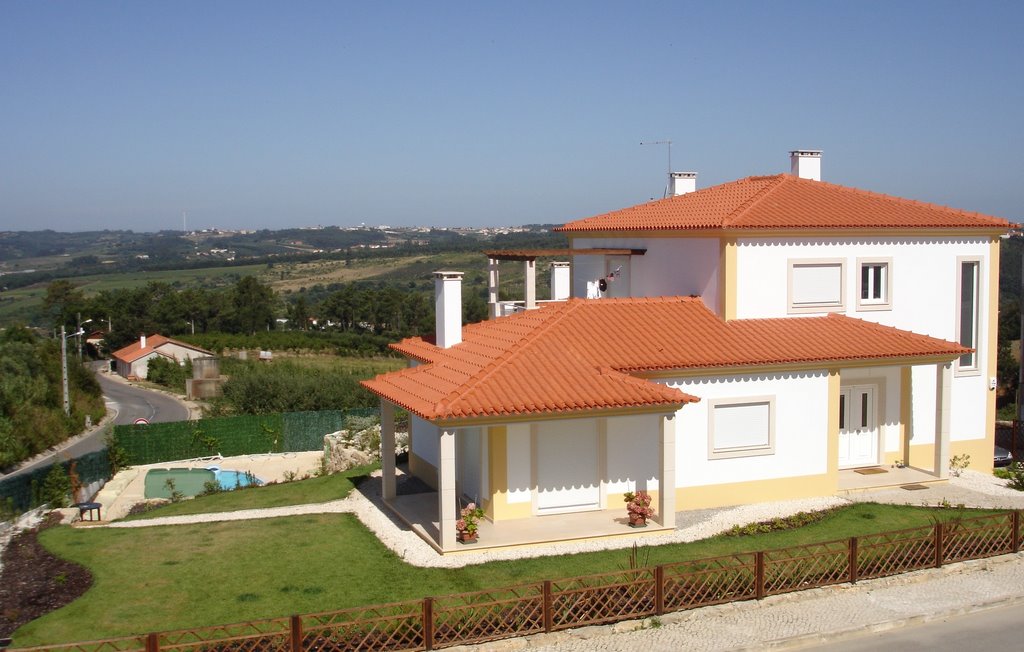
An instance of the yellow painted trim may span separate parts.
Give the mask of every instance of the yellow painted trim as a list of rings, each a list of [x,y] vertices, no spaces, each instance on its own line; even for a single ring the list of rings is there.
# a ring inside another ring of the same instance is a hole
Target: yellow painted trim
[[[486,515],[493,521],[501,521],[519,518],[526,518],[531,516],[531,502],[515,503],[508,502],[508,431],[506,426],[492,426],[487,428],[489,458],[488,458],[491,493],[489,504],[485,506]]]
[[[909,464],[909,453],[913,431],[913,401],[912,368],[904,365],[901,369],[900,380],[900,411],[899,438],[900,444],[895,458],[886,460],[890,463],[899,460]]]
[[[738,252],[736,238],[721,238],[720,243],[719,288],[720,315],[723,319],[728,320],[735,319],[737,315],[737,286]]]
[[[694,509],[714,508],[754,503],[835,495],[838,490],[838,474],[830,471],[819,475],[730,483],[678,488],[676,492],[677,508]],[[830,470],[834,463],[830,460],[829,464]]]
[[[724,366],[693,368],[633,373],[635,377],[647,379],[696,377],[713,376],[717,377],[726,376],[789,372],[817,371],[823,372],[830,367],[839,364],[845,369],[884,367],[906,365],[925,365],[949,363],[956,359],[955,355],[938,356],[907,357],[899,358],[878,358],[863,360],[825,360],[802,363]]]
[[[991,473],[993,468],[993,444],[990,438],[979,439],[950,442],[950,457],[967,454],[971,457],[968,469],[985,473]],[[934,473],[934,444],[921,444],[911,446],[910,461],[909,466]]]
[[[436,491],[438,486],[437,479],[437,471],[436,467],[411,451],[409,453],[409,469],[411,474],[419,479]]]
[[[988,297],[988,329],[986,345],[987,359],[987,374],[986,379],[997,379],[998,337],[999,278],[1000,262],[1000,238],[993,238],[990,242],[988,262],[989,266],[987,278],[989,292]],[[987,389],[986,402],[985,437],[989,451],[993,451],[995,442],[996,400],[996,391]],[[994,458],[990,453],[987,457],[990,470]]]
[[[739,238],[808,237],[870,237],[877,238],[910,237],[926,238],[971,236],[976,237],[998,237],[1010,232],[1010,228],[983,227],[979,228],[924,229],[881,229],[877,228],[837,229],[703,229],[645,230],[572,231],[573,237],[578,238],[610,239],[617,238]]]
[[[840,425],[840,412],[839,408],[841,389],[841,377],[838,369],[829,370],[828,383],[827,443],[827,477],[831,479],[834,487],[838,488],[838,456]]]

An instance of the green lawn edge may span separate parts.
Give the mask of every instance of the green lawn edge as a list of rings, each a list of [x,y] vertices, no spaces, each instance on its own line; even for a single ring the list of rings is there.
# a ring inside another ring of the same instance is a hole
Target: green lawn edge
[[[41,541],[53,553],[89,567],[95,579],[94,587],[73,603],[21,627],[13,640],[18,647],[136,635],[153,632],[280,617],[516,585],[534,581],[618,571],[629,567],[629,549],[483,563],[458,569],[421,568],[407,564],[350,514],[314,514],[266,519],[125,529],[56,527],[42,533]],[[930,526],[937,521],[993,513],[998,510],[958,510],[862,503],[837,510],[819,522],[797,529],[740,537],[718,536],[692,543],[642,547],[641,560],[652,565],[834,540],[913,527]]]

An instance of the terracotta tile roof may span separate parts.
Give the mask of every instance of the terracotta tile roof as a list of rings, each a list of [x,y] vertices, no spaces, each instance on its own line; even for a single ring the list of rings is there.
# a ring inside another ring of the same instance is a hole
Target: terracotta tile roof
[[[666,199],[654,201],[596,216],[570,222],[554,230],[563,232],[725,229],[857,229],[866,228],[889,229],[924,228],[1010,229],[1017,227],[1005,219],[861,190],[823,182],[803,179],[787,174],[770,176],[750,177]]]
[[[168,344],[173,344],[204,353],[208,355],[215,355],[211,352],[196,346],[157,334],[146,337],[146,348],[141,347],[141,342],[138,340],[116,351],[112,354],[115,359],[128,363],[133,362],[152,353],[161,346]]]
[[[597,300],[573,299],[536,310],[463,327],[463,343],[443,350],[420,338],[410,338],[392,346],[423,364],[362,382],[368,389],[426,419],[454,419],[490,416],[538,415],[607,409],[678,406],[698,399],[661,384],[630,375],[656,371],[812,363],[828,363],[857,360],[894,360],[937,356],[950,359],[970,351],[956,344],[844,316],[722,321],[697,298],[659,297]]]

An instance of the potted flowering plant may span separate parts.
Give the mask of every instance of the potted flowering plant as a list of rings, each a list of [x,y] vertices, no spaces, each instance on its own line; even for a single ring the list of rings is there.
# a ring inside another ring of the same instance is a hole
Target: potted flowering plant
[[[626,492],[624,496],[630,527],[646,527],[648,519],[654,515],[654,511],[650,506],[652,499],[650,495],[644,491],[637,492]]]
[[[475,542],[477,538],[479,520],[484,516],[484,510],[472,502],[461,510],[460,517],[456,522],[456,528],[460,541],[467,543]]]

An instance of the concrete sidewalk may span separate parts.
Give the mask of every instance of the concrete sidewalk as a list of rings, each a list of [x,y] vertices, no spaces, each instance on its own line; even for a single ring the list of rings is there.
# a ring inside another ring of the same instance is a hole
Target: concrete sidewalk
[[[1024,552],[1000,557],[954,564],[938,569],[929,569],[888,578],[834,586],[766,598],[761,601],[749,601],[668,614],[661,617],[487,643],[477,646],[460,646],[451,650],[532,650],[548,652],[642,650],[646,652],[689,650],[715,651],[808,648],[848,638],[1005,605],[1024,604]]]

